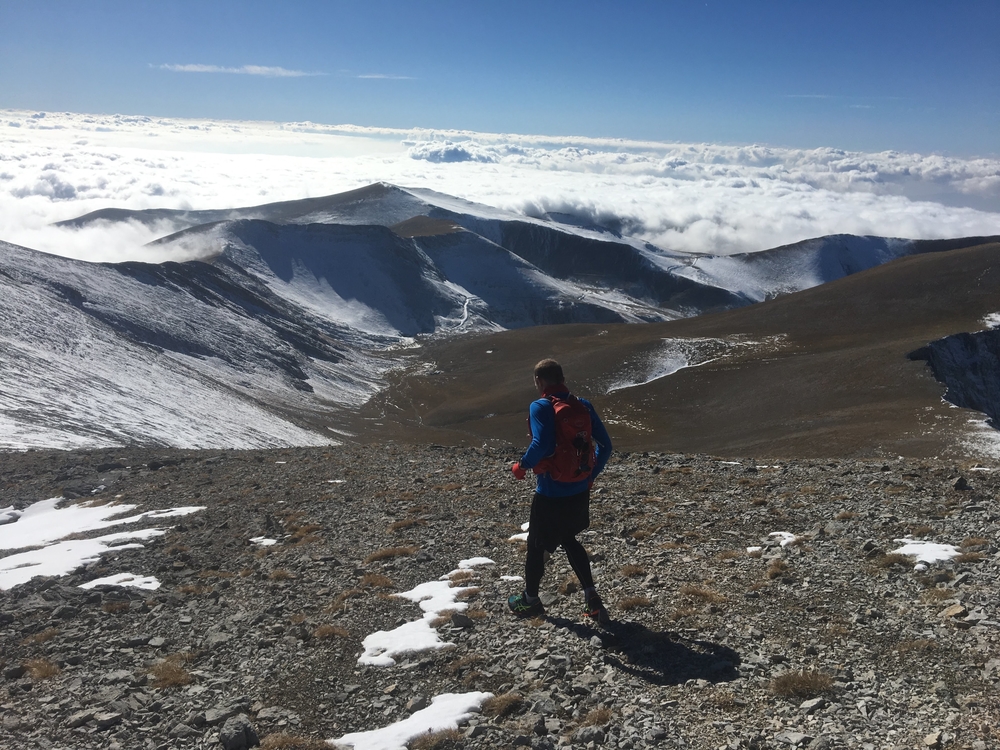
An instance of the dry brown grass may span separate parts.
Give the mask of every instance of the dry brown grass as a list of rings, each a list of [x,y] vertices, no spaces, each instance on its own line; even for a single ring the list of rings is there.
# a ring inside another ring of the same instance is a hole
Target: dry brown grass
[[[351,636],[348,630],[342,627],[328,624],[324,624],[315,628],[312,633],[312,637],[317,639],[324,640],[335,638],[347,638]]]
[[[196,575],[200,578],[215,578],[226,579],[233,578],[234,574],[226,571],[212,570],[202,570]]]
[[[641,566],[633,564],[627,564],[620,569],[620,575],[627,577],[641,577],[646,575],[646,569]]]
[[[567,595],[575,593],[579,590],[579,582],[575,575],[571,574],[565,577],[560,583],[558,587],[558,592],[562,595]]]
[[[935,650],[938,646],[935,641],[928,639],[918,639],[900,642],[895,649],[901,653],[926,653]]]
[[[26,660],[23,665],[26,670],[28,675],[33,679],[38,680],[48,679],[60,673],[60,668],[53,662],[49,660],[40,658]]]
[[[751,500],[751,505],[759,507],[768,505],[768,499],[763,497],[756,497]]]
[[[277,568],[268,575],[269,580],[275,581],[290,580],[294,579],[295,575],[289,570],[282,568]]]
[[[108,614],[121,614],[130,610],[130,601],[108,601],[103,603],[102,604],[102,611]]]
[[[49,641],[56,637],[61,632],[59,628],[51,627],[39,632],[26,637],[21,641],[21,645],[41,644]]]
[[[844,521],[851,520],[857,517],[858,513],[851,511],[842,511],[835,516],[835,520]]]
[[[706,703],[719,710],[726,711],[731,711],[738,708],[740,704],[736,696],[733,692],[726,690],[722,690],[710,694],[706,700]]]
[[[435,628],[441,627],[451,622],[452,615],[453,615],[458,611],[454,609],[446,609],[439,612],[437,617],[436,617],[430,621],[430,625]]]
[[[378,573],[365,573],[360,580],[360,585],[378,588],[390,589],[395,588],[394,582],[386,576]]]
[[[979,562],[985,559],[986,557],[982,552],[964,552],[953,558],[953,561],[958,564],[969,564]]]
[[[966,549],[972,547],[984,546],[989,544],[989,540],[982,537],[968,537],[963,539],[959,546],[962,549]]]
[[[672,621],[676,622],[687,617],[699,615],[699,610],[692,607],[677,607],[670,613],[669,617]]]
[[[401,519],[392,523],[388,528],[389,533],[395,533],[419,525],[426,525],[426,521],[422,519],[410,518],[405,519]]]
[[[281,732],[265,736],[261,741],[260,747],[263,750],[330,750],[330,746],[324,740]]]
[[[524,702],[523,696],[519,693],[511,691],[488,699],[482,704],[483,713],[487,716],[497,718],[503,718],[511,715],[515,713],[520,709]]]
[[[739,550],[728,549],[720,551],[716,556],[716,559],[722,561],[740,558],[745,554],[744,552]]]
[[[364,562],[369,563],[393,558],[403,556],[410,556],[416,553],[420,549],[416,546],[400,546],[396,547],[384,548],[373,553],[366,557]]]
[[[763,557],[763,547],[758,547],[752,550],[748,550],[746,554],[752,558],[759,558]]]
[[[909,534],[915,537],[923,537],[932,535],[935,531],[934,527],[924,524],[915,524],[907,527]]]
[[[704,587],[692,585],[684,585],[679,589],[679,593],[683,596],[708,602],[723,602],[727,601],[725,596],[711,589]]]
[[[449,576],[449,587],[457,587],[470,580],[476,577],[476,574],[470,570],[458,570]]]
[[[911,557],[897,553],[889,553],[878,557],[874,562],[874,566],[885,569],[899,566],[908,568],[913,566],[913,560]]]
[[[660,549],[668,550],[681,549],[687,549],[689,545],[673,541],[669,541],[658,545]]]
[[[921,599],[930,603],[938,603],[945,600],[953,598],[955,595],[955,591],[950,589],[933,587],[924,590],[921,594]]]
[[[457,729],[448,729],[419,735],[408,742],[408,750],[437,750],[453,746],[457,743],[460,743],[464,738],[463,734]]]
[[[462,590],[454,597],[458,600],[466,600],[471,599],[475,597],[480,593],[481,589],[478,587],[470,587]]]
[[[471,608],[465,612],[465,615],[474,620],[481,620],[489,617],[489,613],[484,609],[478,607]]]
[[[477,663],[483,661],[484,657],[477,653],[470,653],[453,661],[446,666],[446,671],[450,674],[455,674],[468,668]]]
[[[353,598],[363,596],[364,592],[362,589],[357,588],[353,588],[344,591],[337,595],[326,608],[326,611],[335,612],[345,607],[346,602]]]
[[[617,606],[620,610],[627,611],[638,608],[648,607],[652,604],[648,597],[639,595],[641,596],[630,596],[619,600]]]
[[[768,579],[773,580],[783,576],[787,574],[789,570],[789,565],[779,558],[774,558],[769,565],[766,574]]]
[[[183,665],[193,661],[194,656],[189,652],[180,652],[169,655],[149,668],[149,674],[153,677],[152,687],[159,688],[179,687],[193,682],[193,677]]]
[[[604,706],[598,706],[591,710],[580,722],[580,726],[605,726],[610,723],[613,716],[612,710]]]
[[[774,678],[770,685],[771,691],[776,695],[787,698],[802,699],[813,698],[830,690],[833,685],[833,678],[823,673],[811,670],[799,670],[786,672]]]

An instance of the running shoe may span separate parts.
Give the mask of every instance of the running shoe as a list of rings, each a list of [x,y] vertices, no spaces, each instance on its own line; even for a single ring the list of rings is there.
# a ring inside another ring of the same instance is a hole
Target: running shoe
[[[593,593],[586,597],[584,616],[593,620],[602,625],[610,623],[611,619],[600,597],[597,593]]]
[[[529,602],[526,595],[523,591],[521,594],[510,596],[508,600],[508,605],[512,613],[518,617],[525,618],[544,615],[544,607],[540,598],[538,598],[533,602]]]

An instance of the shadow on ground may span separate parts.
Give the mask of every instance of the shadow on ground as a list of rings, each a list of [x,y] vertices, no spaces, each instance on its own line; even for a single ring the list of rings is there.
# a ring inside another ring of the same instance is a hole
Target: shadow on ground
[[[607,652],[605,662],[622,671],[649,683],[662,686],[681,684],[693,679],[702,679],[715,683],[732,681],[740,676],[737,668],[741,661],[739,654],[731,648],[708,641],[682,638],[678,633],[653,631],[641,624],[625,621],[615,621],[599,629],[586,624],[558,617],[549,617],[548,620],[558,627],[564,627],[587,641],[597,635],[602,641]]]

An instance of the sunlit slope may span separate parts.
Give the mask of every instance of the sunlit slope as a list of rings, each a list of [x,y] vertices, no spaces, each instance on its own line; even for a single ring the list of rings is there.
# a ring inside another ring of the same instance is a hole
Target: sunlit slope
[[[530,368],[540,357],[554,356],[563,362],[575,391],[592,398],[606,418],[618,448],[755,456],[948,455],[957,452],[973,432],[968,422],[976,413],[951,407],[940,399],[943,391],[923,362],[907,360],[907,354],[935,339],[957,332],[982,329],[984,316],[1000,310],[1000,243],[911,256],[821,286],[760,304],[701,317],[640,326],[598,325],[550,326],[436,343],[423,351],[422,361],[364,409],[362,425],[372,435],[391,433],[398,438],[475,444],[494,439],[524,444],[526,405],[533,396]],[[682,358],[694,365],[640,385],[625,387],[669,371]]]

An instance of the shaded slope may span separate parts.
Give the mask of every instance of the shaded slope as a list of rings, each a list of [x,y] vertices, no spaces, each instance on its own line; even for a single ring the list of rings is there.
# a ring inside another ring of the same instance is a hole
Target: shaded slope
[[[982,318],[1000,307],[1000,245],[993,244],[909,257],[813,289],[737,310],[647,326],[579,326],[540,328],[435,344],[424,355],[437,374],[411,374],[367,406],[366,417],[390,418],[398,435],[419,438],[420,429],[438,431],[433,439],[453,442],[497,439],[523,444],[525,406],[532,396],[530,368],[538,359],[551,354],[563,361],[578,393],[592,396],[603,411],[619,447],[735,455],[937,455],[961,450],[960,441],[967,438],[969,413],[942,404],[942,389],[924,364],[907,359],[907,353],[945,335],[980,328]],[[624,379],[642,383],[671,349],[682,345],[689,361],[709,360],[648,383],[606,393],[611,385]]]

